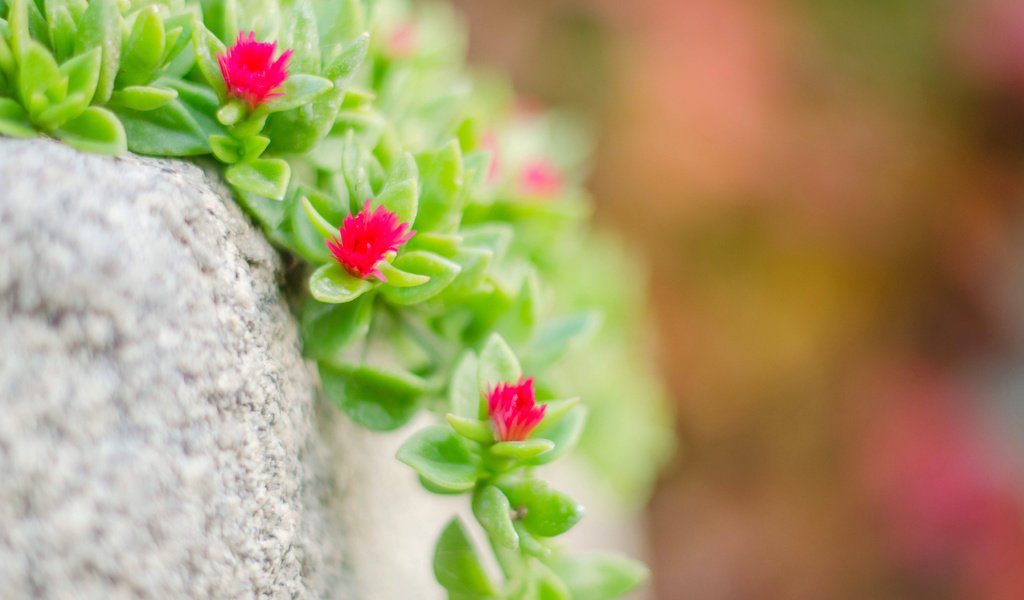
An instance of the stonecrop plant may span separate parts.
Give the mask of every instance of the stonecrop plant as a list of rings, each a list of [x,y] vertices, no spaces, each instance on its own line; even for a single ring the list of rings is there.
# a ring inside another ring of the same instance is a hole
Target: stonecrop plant
[[[426,491],[466,496],[495,560],[484,560],[462,520],[454,517],[439,535],[433,571],[451,599],[598,600],[625,595],[647,577],[642,563],[610,553],[571,554],[558,540],[584,516],[581,505],[540,478],[540,470],[584,441],[588,410],[599,426],[597,442],[583,444],[584,454],[624,496],[641,496],[666,449],[666,426],[638,332],[639,283],[614,242],[587,234],[588,197],[580,184],[587,153],[581,129],[567,116],[519,110],[512,94],[492,79],[478,79],[464,66],[464,31],[446,6],[382,0],[0,0],[0,134],[16,137],[50,135],[86,152],[215,158],[239,202],[305,283],[285,290],[300,321],[304,355],[317,364],[324,394],[355,422],[373,431],[397,430],[422,412],[435,415],[435,423],[412,434],[396,455],[415,472]],[[571,394],[573,387],[587,387],[587,403]]]

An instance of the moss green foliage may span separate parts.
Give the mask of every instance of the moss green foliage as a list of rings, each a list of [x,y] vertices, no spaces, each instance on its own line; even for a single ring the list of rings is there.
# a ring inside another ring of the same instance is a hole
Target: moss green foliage
[[[614,555],[568,556],[554,540],[582,518],[582,506],[538,478],[534,469],[567,453],[582,440],[586,455],[626,499],[642,497],[668,445],[667,425],[638,331],[642,283],[615,244],[587,233],[588,197],[579,185],[586,156],[585,137],[570,118],[520,110],[503,85],[475,79],[464,65],[464,30],[445,6],[409,6],[396,0],[0,0],[0,134],[18,137],[50,135],[86,151],[178,157],[209,155],[219,160],[239,202],[281,251],[299,259],[295,268],[309,284],[289,291],[301,324],[305,354],[318,365],[325,395],[356,422],[375,431],[397,430],[424,409],[446,418],[414,434],[398,453],[431,492],[468,495],[502,572],[492,574],[457,518],[440,535],[433,570],[451,598],[600,599],[625,594],[647,576],[641,564]],[[388,281],[353,276],[338,264],[325,245],[348,215],[359,212],[365,202],[387,208],[417,233],[379,267]],[[231,96],[217,60],[243,31],[293,52],[281,94],[256,107]],[[515,381],[524,373],[537,379],[538,400],[548,406],[545,417],[528,441],[495,441],[483,395],[495,383]],[[597,428],[584,428],[588,411]]]

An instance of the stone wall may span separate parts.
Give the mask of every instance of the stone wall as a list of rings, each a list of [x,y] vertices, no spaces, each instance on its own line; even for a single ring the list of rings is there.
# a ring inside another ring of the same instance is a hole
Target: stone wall
[[[4,598],[433,598],[428,549],[444,518],[392,459],[395,436],[374,437],[353,428],[332,408],[315,401],[315,377],[301,357],[295,324],[278,292],[279,257],[233,203],[220,182],[189,162],[82,154],[49,140],[0,140],[0,506],[0,581]],[[419,535],[406,526],[421,522]]]

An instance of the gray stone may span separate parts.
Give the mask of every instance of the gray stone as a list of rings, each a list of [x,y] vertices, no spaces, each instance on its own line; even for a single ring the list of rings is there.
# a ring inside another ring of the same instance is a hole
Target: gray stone
[[[396,436],[375,438],[352,427],[334,408],[316,401],[315,375],[301,357],[295,323],[278,293],[279,257],[235,205],[219,180],[189,162],[132,157],[114,158],[79,153],[51,140],[0,140],[0,483],[0,598],[435,598],[429,563],[429,547],[444,518],[393,459]]]

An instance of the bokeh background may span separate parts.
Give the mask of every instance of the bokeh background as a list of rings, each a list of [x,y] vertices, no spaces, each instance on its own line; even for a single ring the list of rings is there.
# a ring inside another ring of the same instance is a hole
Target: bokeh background
[[[676,416],[677,448],[645,508],[656,599],[918,599],[1021,600],[1024,596],[1024,126],[1024,1],[1012,0],[458,0],[470,28],[470,53],[474,65],[511,72],[522,104],[567,105],[594,123],[598,141],[590,185],[598,201],[596,223],[625,237],[629,247],[646,257],[659,360]]]

